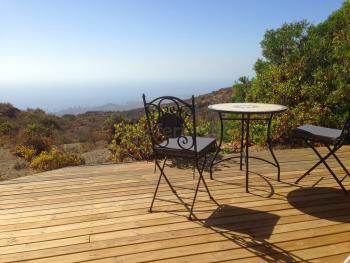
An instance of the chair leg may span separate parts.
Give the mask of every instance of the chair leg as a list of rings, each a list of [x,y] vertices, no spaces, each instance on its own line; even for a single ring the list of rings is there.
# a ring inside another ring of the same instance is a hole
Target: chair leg
[[[324,159],[320,154],[315,148],[312,144],[309,144],[310,146],[316,154],[320,159],[321,161],[326,167],[338,184],[342,189],[344,192],[344,193],[348,194],[347,190],[344,187],[341,182],[330,167],[329,166]]]
[[[297,184],[306,176],[313,170],[323,162],[321,160],[319,161],[306,172],[294,182]]]
[[[189,216],[189,219],[192,220],[193,210],[197,196],[199,188],[200,182],[203,181],[203,183],[210,198],[210,199],[214,200],[213,199],[212,195],[211,195],[208,187],[203,176],[203,172],[205,168],[207,157],[206,159],[206,155],[205,158],[203,162],[203,164],[201,168],[199,167],[198,160],[196,160],[196,165],[199,175],[199,176],[195,192],[193,199],[191,208]]]
[[[195,163],[194,162],[193,169],[193,179],[195,179],[195,169],[196,171],[195,167]]]
[[[212,199],[213,201],[213,198],[210,192],[206,182],[203,175],[204,170],[207,163],[207,157],[205,154],[203,164],[201,171],[201,178],[208,194],[211,200]]]
[[[193,210],[197,195],[198,192],[201,179],[201,175],[199,175],[199,177],[196,188],[192,203],[192,204],[189,216],[189,220],[193,220],[192,219]]]
[[[156,194],[157,194],[160,183],[162,177],[162,173],[160,173],[157,185],[153,196],[149,210],[149,212],[152,212],[153,205],[155,200]]]
[[[322,164],[322,160],[320,160],[315,164],[306,172],[299,178],[298,179],[295,183],[298,184],[305,176],[309,174],[317,167],[321,164]],[[333,150],[330,149],[329,146],[327,148],[329,149],[329,153],[325,155],[322,159],[325,161],[332,155],[332,151],[334,152],[338,150],[340,148],[338,147],[333,148]],[[311,144],[307,142],[306,142],[310,147],[311,148],[312,148]]]
[[[164,169],[167,159],[166,157],[165,159],[162,166],[161,166],[156,158],[155,163],[156,165],[160,171],[160,173],[157,185],[152,199],[151,205],[149,209],[149,212],[152,212],[153,205],[157,194],[160,183],[162,177],[164,177],[164,178],[169,186],[173,193],[176,194],[176,192],[175,190],[168,179],[164,172]]]
[[[333,156],[337,161],[338,163],[342,168],[346,174],[344,178],[340,181],[343,181],[348,175],[350,178],[350,174],[348,170],[338,157],[335,153],[335,151],[332,151],[328,145],[326,146]]]

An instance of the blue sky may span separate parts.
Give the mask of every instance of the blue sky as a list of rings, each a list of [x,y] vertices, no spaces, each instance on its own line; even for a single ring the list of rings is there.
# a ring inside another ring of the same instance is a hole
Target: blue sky
[[[107,103],[123,103],[140,99],[141,92],[145,92],[151,96],[170,94],[178,96],[188,96],[214,90],[231,85],[241,75],[253,76],[252,67],[257,58],[261,56],[260,42],[266,30],[279,27],[285,22],[293,22],[305,19],[312,23],[319,23],[341,6],[342,1],[334,0],[234,0],[229,1],[183,0],[126,0],[122,1],[94,0],[40,0],[0,0],[0,101],[8,101],[21,108],[32,107],[39,107],[52,111],[69,106],[99,105]]]

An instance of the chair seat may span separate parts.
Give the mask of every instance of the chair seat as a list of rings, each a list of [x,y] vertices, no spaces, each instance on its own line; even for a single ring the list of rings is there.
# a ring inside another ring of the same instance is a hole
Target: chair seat
[[[181,157],[195,157],[195,151],[193,143],[193,140],[191,136],[185,136],[178,138],[171,138],[167,141],[163,141],[160,145],[155,147],[156,152],[159,154],[176,156]],[[204,155],[209,152],[216,150],[216,139],[214,138],[200,137],[196,137],[197,147],[197,152],[199,157]]]
[[[338,142],[341,136],[342,132],[342,130],[334,129],[311,125],[303,125],[293,130],[293,134],[299,137],[317,142],[329,144],[334,144]]]

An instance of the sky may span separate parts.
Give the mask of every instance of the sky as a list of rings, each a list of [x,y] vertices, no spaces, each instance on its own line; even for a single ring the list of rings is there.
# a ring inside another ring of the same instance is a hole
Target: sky
[[[158,0],[0,0],[0,102],[9,102],[20,108],[42,108],[51,112],[73,106],[94,106],[108,103],[125,104],[131,101],[140,101],[143,92],[150,97],[165,95],[173,95],[183,97],[199,94],[230,86],[241,76],[254,76],[253,65],[261,55],[260,43],[266,30],[279,27],[286,22],[294,22],[305,19],[312,23],[319,23],[325,19],[343,3],[339,0]]]

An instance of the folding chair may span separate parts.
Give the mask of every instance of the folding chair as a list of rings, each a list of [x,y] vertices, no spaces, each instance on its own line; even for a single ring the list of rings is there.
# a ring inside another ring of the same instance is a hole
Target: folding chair
[[[293,130],[293,135],[300,138],[304,140],[309,147],[313,150],[320,160],[314,165],[298,179],[295,183],[298,183],[307,175],[322,163],[323,163],[338,184],[346,194],[348,193],[342,183],[345,178],[350,175],[348,170],[338,157],[336,153],[342,146],[349,143],[350,131],[350,114],[347,118],[343,128],[340,130],[311,125],[303,125]],[[342,168],[346,175],[340,180],[335,173],[326,162],[329,157],[333,156],[338,163]],[[322,156],[319,152],[314,146],[315,143],[320,143],[325,145],[329,152],[326,155]]]
[[[148,133],[151,140],[156,166],[160,172],[158,181],[149,210],[151,213],[158,190],[162,178],[164,178],[172,191],[187,208],[187,206],[182,202],[164,171],[167,159],[190,159],[198,171],[199,176],[190,211],[189,219],[192,219],[193,211],[194,206],[201,181],[202,181],[209,196],[213,200],[207,185],[203,176],[203,172],[205,168],[207,159],[207,154],[216,150],[216,142],[215,138],[198,137],[196,133],[195,105],[193,96],[190,104],[178,98],[170,96],[159,97],[147,103],[144,93],[143,96],[144,107],[147,119]],[[204,161],[200,166],[200,160]],[[160,160],[164,160],[162,165]]]

